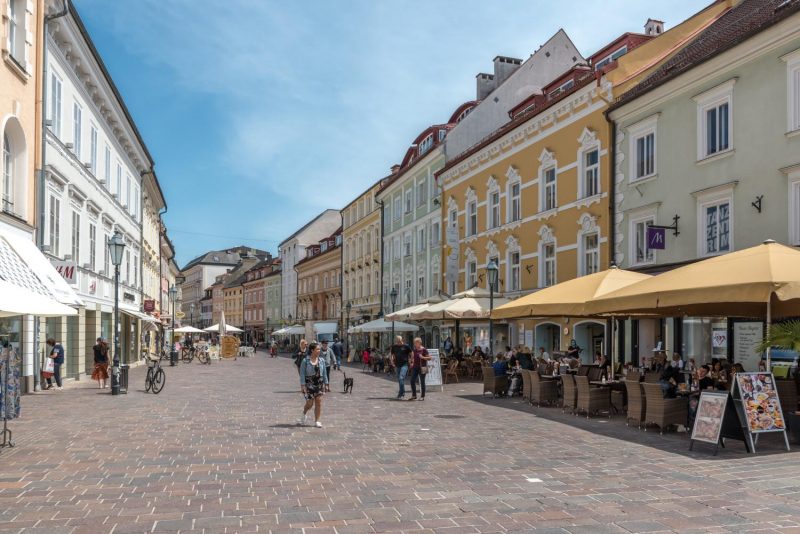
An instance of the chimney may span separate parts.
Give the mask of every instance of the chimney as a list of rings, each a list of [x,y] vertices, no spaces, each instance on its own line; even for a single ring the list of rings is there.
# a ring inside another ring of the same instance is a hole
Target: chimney
[[[644,32],[646,35],[656,37],[664,32],[664,22],[662,21],[652,19],[648,19],[646,23],[644,28]]]
[[[494,84],[495,88],[499,86],[518,69],[522,62],[522,60],[520,59],[502,56],[498,56],[493,59],[494,67]]]
[[[476,94],[476,100],[482,100],[484,99],[495,89],[494,76],[495,75],[483,73],[479,73],[476,77],[476,85],[477,89]]]

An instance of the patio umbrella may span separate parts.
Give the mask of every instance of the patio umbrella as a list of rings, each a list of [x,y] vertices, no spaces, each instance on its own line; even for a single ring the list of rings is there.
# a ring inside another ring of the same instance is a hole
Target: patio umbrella
[[[218,332],[222,335],[228,335],[222,332],[233,333],[239,333],[243,332],[243,330],[232,325],[227,325],[222,323],[218,323],[204,329],[205,332]]]
[[[301,325],[293,325],[291,326],[285,327],[273,333],[273,334],[278,335],[300,335],[305,334],[305,327]]]
[[[717,316],[766,317],[767,329],[773,317],[790,317],[800,315],[800,251],[768,240],[761,245],[711,258],[663,273],[600,297],[586,307],[591,313],[624,314],[648,313],[664,316],[700,315]],[[767,351],[767,365],[769,365],[769,351]]]
[[[411,319],[412,315],[422,312],[434,304],[442,302],[442,298],[438,297],[431,297],[422,302],[402,309],[385,315],[385,319],[389,321],[402,321]]]
[[[351,327],[347,332],[352,334],[359,333],[384,332],[388,332],[392,330],[392,320],[387,321],[380,318],[369,322]],[[394,330],[401,332],[414,332],[418,330],[418,326],[402,322],[396,321],[394,323]]]
[[[451,299],[429,306],[421,311],[409,314],[409,319],[414,320],[472,319],[489,319],[490,291],[477,287],[453,295]],[[494,305],[499,306],[509,303],[508,299],[500,297],[497,293],[494,298]]]
[[[587,312],[587,303],[601,296],[638,282],[651,278],[650,275],[624,270],[613,267],[604,271],[580,277],[548,287],[512,301],[493,310],[492,319],[505,319],[523,317],[584,317],[593,315]]]
[[[224,310],[222,310],[219,324],[219,333],[220,337],[228,335],[227,334],[227,327],[226,323]]]
[[[205,333],[205,330],[203,330],[190,326],[186,326],[179,328],[175,329],[176,334],[177,333]]]

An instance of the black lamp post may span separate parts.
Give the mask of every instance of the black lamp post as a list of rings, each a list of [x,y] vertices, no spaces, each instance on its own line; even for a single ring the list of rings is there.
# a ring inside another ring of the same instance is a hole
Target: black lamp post
[[[350,317],[352,306],[351,302],[349,300],[345,306],[346,314],[346,324],[345,333],[346,337],[345,346],[345,356],[349,358],[349,329]]]
[[[392,309],[392,313],[394,313],[398,294],[397,290],[394,286],[390,293],[390,300]],[[390,346],[394,344],[395,340],[395,322],[393,318],[392,322],[391,335]]]
[[[169,288],[169,294],[171,298],[172,302],[172,331],[170,339],[170,345],[171,349],[170,354],[170,366],[175,366],[177,363],[177,357],[173,357],[174,350],[173,348],[174,338],[174,334],[176,322],[176,298],[178,291],[177,287],[174,285]]]
[[[497,285],[499,270],[497,263],[492,259],[487,266],[489,287],[490,291],[490,304],[489,327],[489,339],[490,343],[489,350],[490,362],[494,352],[493,321],[491,315],[493,308],[493,304],[494,292]]]
[[[119,285],[120,267],[122,260],[125,247],[125,243],[121,234],[117,232],[110,238],[108,243],[110,259],[114,267],[114,349],[111,382],[111,395],[120,395],[120,369],[119,338],[120,334],[119,311]]]
[[[195,304],[191,302],[190,307],[190,326],[194,326],[193,319],[193,313],[195,308]]]

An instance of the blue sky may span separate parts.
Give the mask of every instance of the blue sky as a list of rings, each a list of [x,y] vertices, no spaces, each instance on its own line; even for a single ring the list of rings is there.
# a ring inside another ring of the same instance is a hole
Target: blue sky
[[[246,244],[276,252],[277,244],[324,208],[341,208],[400,161],[409,144],[427,126],[445,121],[458,105],[475,97],[475,74],[490,71],[496,54],[525,59],[562,26],[585,57],[626,31],[641,32],[648,17],[664,20],[668,29],[708,4],[711,0],[563,0],[557,3],[529,0],[225,0],[73,0],[76,5],[150,149],[170,209],[165,217],[181,265],[206,250]]]

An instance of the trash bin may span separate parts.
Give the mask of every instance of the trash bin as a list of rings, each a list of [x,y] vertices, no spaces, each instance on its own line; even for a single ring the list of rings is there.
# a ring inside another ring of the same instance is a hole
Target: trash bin
[[[129,373],[129,364],[120,364],[120,373],[119,377],[120,389],[120,393],[124,393],[127,394],[128,387]]]
[[[174,366],[177,365],[178,361],[178,355],[179,357],[178,351],[174,350],[170,351],[170,366]]]

